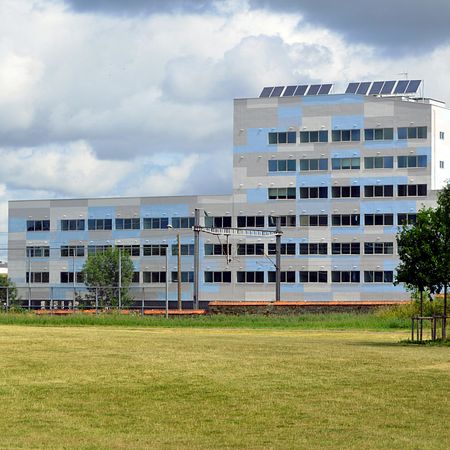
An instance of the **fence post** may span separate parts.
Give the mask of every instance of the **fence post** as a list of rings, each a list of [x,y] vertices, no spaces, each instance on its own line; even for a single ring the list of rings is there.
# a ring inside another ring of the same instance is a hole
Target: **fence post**
[[[96,287],[95,290],[95,305],[96,315],[98,315],[98,287]]]
[[[410,318],[412,319],[411,337],[411,341],[414,342],[414,323],[415,319],[414,317]]]

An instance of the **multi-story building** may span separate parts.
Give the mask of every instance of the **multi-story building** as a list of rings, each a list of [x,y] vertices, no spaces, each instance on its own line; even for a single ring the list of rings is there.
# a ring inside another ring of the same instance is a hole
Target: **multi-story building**
[[[77,276],[87,256],[110,246],[121,246],[131,254],[135,268],[134,282],[148,300],[161,301],[165,298],[166,278],[171,301],[177,297],[177,259],[176,234],[181,236],[181,272],[183,299],[187,304],[192,300],[194,272],[194,210],[198,207],[207,213],[205,226],[259,230],[274,229],[275,217],[280,216],[283,234],[281,249],[281,296],[282,300],[341,301],[403,300],[409,297],[402,286],[394,286],[393,281],[398,260],[395,236],[400,224],[413,221],[420,207],[435,205],[436,193],[450,177],[450,113],[444,103],[417,95],[420,82],[403,80],[396,82],[350,83],[344,94],[330,94],[331,85],[295,86],[264,88],[259,98],[236,99],[234,103],[234,163],[233,190],[232,195],[19,201],[9,202],[9,275],[20,286],[60,289],[83,281]],[[199,302],[214,300],[272,300],[275,296],[275,237],[235,234],[229,237],[201,233],[200,243]],[[165,254],[168,245],[168,267]]]

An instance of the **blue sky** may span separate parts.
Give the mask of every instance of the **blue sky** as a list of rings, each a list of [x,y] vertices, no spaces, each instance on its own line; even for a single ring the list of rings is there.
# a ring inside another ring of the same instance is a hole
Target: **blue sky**
[[[443,0],[422,1],[406,0],[369,2],[353,0],[342,2],[319,0],[292,1],[286,0],[173,1],[167,0],[1,0],[0,8],[0,233],[7,230],[7,199],[136,195],[165,195],[207,193],[227,193],[231,190],[232,98],[257,96],[264,85],[312,82],[334,82],[338,91],[349,81],[402,78],[401,72],[408,72],[410,78],[425,79],[425,95],[450,101],[450,29],[447,22],[450,15],[450,2]]]

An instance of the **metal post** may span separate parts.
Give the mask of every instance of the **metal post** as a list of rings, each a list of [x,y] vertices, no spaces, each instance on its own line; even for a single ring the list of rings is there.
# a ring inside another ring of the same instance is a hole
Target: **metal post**
[[[76,288],[76,281],[75,262],[75,249],[72,249],[73,268],[73,298],[72,309],[75,310],[75,306]]]
[[[282,236],[281,227],[281,219],[278,215],[276,218],[276,292],[275,301],[279,303],[281,296],[281,234]]]
[[[200,209],[195,208],[195,212],[194,233],[194,285],[193,306],[194,310],[199,308],[199,268],[200,264],[199,257],[199,249],[200,241],[199,243],[200,227]]]
[[[122,251],[123,250],[119,249],[119,283],[118,281],[119,287],[118,302],[118,306],[120,310],[121,308],[121,288],[122,282],[121,284],[122,274],[122,261],[121,259]]]
[[[181,286],[181,248],[180,237],[180,233],[177,233],[177,302],[178,310],[182,310],[182,305]]]
[[[168,319],[169,311],[168,289],[168,278],[169,274],[168,267],[168,261],[169,245],[167,245],[166,248],[166,274],[165,293],[165,313],[166,319]]]
[[[29,273],[28,280],[28,310],[31,310],[31,275],[32,277],[31,270],[31,255],[29,252],[28,257],[28,275]],[[28,251],[31,252],[31,249]]]

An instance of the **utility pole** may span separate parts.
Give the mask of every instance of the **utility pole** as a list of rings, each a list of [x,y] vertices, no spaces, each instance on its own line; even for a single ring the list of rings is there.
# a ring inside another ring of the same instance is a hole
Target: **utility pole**
[[[182,310],[182,300],[181,281],[182,283],[181,276],[181,248],[180,237],[180,233],[177,233],[177,296],[178,310]]]
[[[195,208],[195,212],[194,233],[194,284],[193,305],[193,309],[199,309],[199,267],[200,263],[199,258],[199,246],[200,224],[200,209]]]
[[[276,276],[276,291],[275,302],[279,302],[281,298],[281,234],[282,236],[281,227],[281,219],[278,215],[276,218]]]

